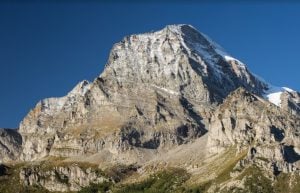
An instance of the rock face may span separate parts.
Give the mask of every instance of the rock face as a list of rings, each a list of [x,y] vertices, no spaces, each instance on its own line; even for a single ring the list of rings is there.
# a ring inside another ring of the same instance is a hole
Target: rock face
[[[241,86],[256,94],[262,94],[266,84],[251,74],[242,63],[226,54],[221,47],[214,43],[206,36],[188,25],[179,25],[175,26],[168,26],[161,31],[126,37],[121,42],[114,45],[104,72],[91,83],[84,81],[80,83],[65,97],[42,100],[25,118],[20,125],[20,132],[24,138],[22,160],[33,160],[42,158],[49,155],[60,156],[74,156],[86,154],[93,154],[105,151],[115,154],[132,148],[155,149],[162,149],[188,142],[206,133],[205,120],[211,110],[212,105],[220,103],[230,92]],[[125,162],[136,162],[136,159],[130,160],[125,157]]]
[[[0,129],[0,162],[5,162],[18,159],[21,152],[22,138],[20,134],[19,134],[17,130],[9,129]]]
[[[299,92],[293,91],[289,91],[291,92],[284,92],[281,96],[282,102],[281,107],[285,110],[291,112],[289,113],[300,115],[300,96]]]
[[[255,164],[277,176],[279,172],[299,172],[300,166],[300,94],[290,89],[272,86],[251,73],[244,64],[227,53],[208,37],[189,25],[170,25],[157,32],[129,36],[113,46],[104,71],[92,82],[82,81],[64,97],[44,99],[31,110],[21,123],[18,131],[0,130],[0,160],[4,161],[17,159],[24,162],[40,161],[52,157],[63,157],[70,161],[79,161],[96,163],[102,165],[133,164],[145,166],[164,161],[164,166],[171,163],[176,166],[180,165],[189,171],[196,173],[197,169],[203,173],[200,165],[215,155],[221,155],[229,149],[235,148],[237,152],[248,152],[239,162],[240,167]],[[50,190],[77,190],[90,183],[104,181],[103,177],[97,175],[92,171],[84,171],[74,165],[66,168],[58,167],[46,172],[37,167],[21,170],[20,179],[27,185],[40,185]],[[60,182],[58,176],[67,176],[68,185]]]
[[[41,186],[45,188],[50,191],[63,191],[61,192],[70,191],[78,191],[83,187],[87,186],[92,183],[101,183],[105,181],[109,181],[109,179],[102,175],[102,173],[95,169],[89,168],[84,169],[76,165],[72,165],[68,166],[62,166],[56,167],[46,170],[44,170],[38,167],[31,167],[22,169],[20,173],[20,179],[23,184],[27,186]]]
[[[274,174],[282,171],[285,172],[290,172],[300,169],[300,156],[299,152],[300,144],[300,118],[287,111],[283,111],[274,105],[267,102],[261,98],[252,94],[244,89],[240,88],[228,96],[227,98],[216,110],[210,121],[207,148],[212,153],[220,153],[225,149],[232,146],[237,146],[238,149],[249,148],[247,159],[245,160],[253,162],[260,162],[260,165],[269,171],[273,171]]]
[[[265,95],[264,93],[264,97],[268,99],[269,101],[287,111],[293,114],[298,115],[300,114],[300,96],[299,92],[298,92],[286,87],[275,87],[271,85],[268,85],[268,90],[267,88]]]

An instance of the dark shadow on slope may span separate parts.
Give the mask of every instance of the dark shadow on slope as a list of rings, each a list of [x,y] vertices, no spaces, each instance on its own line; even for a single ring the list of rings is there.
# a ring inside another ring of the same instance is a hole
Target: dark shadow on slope
[[[121,129],[121,139],[122,143],[127,142],[130,146],[146,148],[147,149],[157,149],[160,145],[161,142],[160,141],[161,134],[159,133],[155,133],[152,138],[146,141],[143,141],[144,132],[137,129],[132,126],[134,125],[129,124]]]
[[[0,138],[5,138],[9,136],[12,137],[13,142],[18,145],[21,145],[22,143],[22,137],[19,133],[17,129],[0,129]]]
[[[141,146],[141,140],[140,142],[141,134],[137,129],[136,129],[131,126],[133,125],[128,125],[121,129],[121,141],[123,142],[127,141],[129,145],[139,147]]]
[[[284,131],[274,126],[273,125],[270,129],[271,134],[273,134],[275,139],[277,142],[281,142],[284,138],[285,137],[284,135]]]
[[[300,156],[296,151],[295,153],[294,146],[290,145],[291,146],[284,146],[283,149],[284,158],[286,162],[290,163],[294,163],[300,160]]]
[[[215,78],[213,77],[217,77],[217,76],[214,71],[214,69],[213,71],[209,65],[208,68],[208,73],[212,76],[205,77],[207,76],[203,76],[203,71],[200,64],[194,60],[190,58],[189,57],[189,62],[190,64],[192,69],[200,76],[201,76],[205,85],[210,85],[206,88],[210,91],[209,100],[210,102],[214,102],[221,103],[223,100],[233,89],[227,90],[225,89],[228,87],[221,87],[219,81]],[[224,85],[231,85],[228,83],[224,83]]]
[[[182,137],[185,138],[187,138],[189,134],[189,129],[187,125],[183,125],[177,128],[177,134]]]
[[[155,138],[154,139],[150,139],[150,140],[143,143],[142,146],[143,148],[150,149],[156,149],[158,148],[160,144],[160,140]]]
[[[204,134],[208,131],[205,129],[205,125],[202,122],[202,117],[193,110],[193,106],[186,98],[182,97],[180,99],[181,106],[182,105],[187,112],[190,117],[197,123],[197,125],[195,129],[198,135],[199,136],[205,135]],[[179,132],[184,135],[187,136],[187,132],[185,128],[184,130],[184,127],[180,127],[178,131]]]
[[[273,169],[273,174],[276,176],[278,176],[281,172],[277,166],[277,165],[273,163],[272,165]]]
[[[0,176],[3,176],[8,174],[9,167],[6,166],[2,164],[0,164]]]

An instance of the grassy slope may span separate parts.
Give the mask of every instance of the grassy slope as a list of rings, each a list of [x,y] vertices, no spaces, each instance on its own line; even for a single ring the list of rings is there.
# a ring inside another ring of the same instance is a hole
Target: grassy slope
[[[19,174],[20,170],[23,166],[24,165],[20,164],[9,168],[5,176],[0,176],[0,192],[3,193],[50,193],[50,192],[40,187],[31,187],[23,186],[20,182]]]
[[[243,169],[240,174],[234,180],[244,180],[244,188],[242,189],[235,187],[227,188],[229,187],[223,186],[234,179],[229,176],[237,162],[244,157],[244,153],[233,156],[232,152],[230,150],[228,154],[233,159],[225,159],[228,160],[218,167],[215,166],[210,169],[216,171],[217,176],[213,179],[196,184],[191,185],[190,183],[191,176],[185,170],[176,168],[170,168],[152,175],[141,181],[134,183],[121,184],[121,183],[114,184],[110,182],[106,182],[101,184],[92,184],[88,187],[86,187],[77,193],[102,193],[106,192],[113,193],[206,193],[208,189],[212,186],[216,187],[213,192],[228,193],[300,193],[300,176],[295,174],[294,175],[282,174],[278,175],[273,182],[268,178],[264,174],[259,168],[254,165]],[[41,187],[26,187],[20,184],[19,174],[20,170],[25,165],[19,164],[9,168],[6,175],[0,177],[0,193],[51,193]],[[128,173],[124,173],[128,168],[120,168],[120,169],[110,170],[110,172],[106,171],[102,174],[112,176],[118,176],[121,180],[134,172],[131,168]],[[41,169],[46,170],[50,169],[55,166],[63,166],[68,164],[56,159],[48,163],[46,162],[40,165]],[[93,165],[81,163],[80,167],[85,168],[96,167]]]
[[[140,182],[129,184],[114,184],[107,182],[100,184],[92,184],[88,187],[86,187],[77,193],[104,193],[110,191],[110,193],[205,193],[211,185],[216,183],[219,179],[223,179],[227,174],[221,173],[223,174],[214,180],[204,183],[198,186],[188,187],[185,182],[189,179],[190,176],[185,170],[172,168],[165,171],[159,172]],[[280,174],[275,181],[273,186],[271,180],[264,176],[260,169],[254,166],[252,166],[244,170],[238,178],[245,179],[245,189],[233,188],[229,188],[216,191],[223,193],[280,193],[300,193],[300,175],[294,175]],[[28,187],[22,186],[19,182],[19,175],[18,171],[20,166],[10,169],[8,177],[0,177],[0,192],[3,193],[51,193],[50,192],[40,187]]]

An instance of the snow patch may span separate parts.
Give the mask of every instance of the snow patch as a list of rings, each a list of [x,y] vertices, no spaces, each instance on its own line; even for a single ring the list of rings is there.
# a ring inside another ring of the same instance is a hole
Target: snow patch
[[[283,89],[289,92],[297,92],[287,87],[282,87]]]
[[[295,92],[295,91],[289,88],[285,87],[278,87],[270,85],[269,84],[269,88],[266,92],[264,96],[267,100],[279,107],[281,106],[281,97],[282,93],[287,92]]]
[[[280,91],[281,92],[276,92],[267,94],[266,97],[268,100],[269,101],[277,106],[281,106],[281,96],[282,92]]]

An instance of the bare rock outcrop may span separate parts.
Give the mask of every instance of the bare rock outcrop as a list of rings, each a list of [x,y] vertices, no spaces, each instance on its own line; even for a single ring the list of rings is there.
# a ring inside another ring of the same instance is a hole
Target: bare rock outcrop
[[[21,184],[24,184],[26,186],[41,186],[50,191],[58,191],[62,192],[71,191],[77,191],[84,187],[85,187],[93,183],[95,184],[100,183],[111,180],[104,175],[103,174],[100,169],[90,168],[92,167],[82,168],[75,164],[71,164],[68,166],[59,166],[51,168],[45,169],[38,167],[40,166],[35,166],[24,168],[20,171],[20,178]]]
[[[295,114],[300,115],[300,93],[295,91],[292,91],[288,92],[284,92],[281,96],[282,101],[281,105],[281,109],[282,108],[287,111],[291,113],[297,115]]]
[[[14,129],[0,129],[0,162],[6,162],[18,159],[21,152],[22,138],[18,131]]]
[[[121,42],[114,45],[104,72],[91,83],[84,81],[80,83],[67,95],[61,98],[53,98],[42,100],[24,119],[20,125],[20,132],[23,137],[23,152],[20,160],[37,160],[49,155],[58,156],[68,156],[89,155],[105,151],[113,153],[125,151],[132,148],[155,149],[165,149],[191,141],[207,132],[205,125],[206,119],[214,105],[219,103],[232,91],[241,86],[257,94],[261,94],[266,84],[250,73],[242,63],[226,54],[221,47],[212,41],[205,35],[199,32],[189,25],[173,25],[153,33],[149,33],[125,37]],[[129,157],[126,161],[137,162]]]
[[[299,134],[300,130],[300,121],[299,116],[293,114],[280,108],[249,92],[242,88],[240,88],[228,96],[224,103],[219,106],[210,120],[208,138],[207,149],[212,153],[220,153],[229,147],[234,146],[241,150],[245,148],[249,149],[247,158],[247,162],[256,162],[269,171],[273,171],[274,173],[285,172],[291,172],[300,169],[300,153],[298,149],[300,148],[300,138]]]

